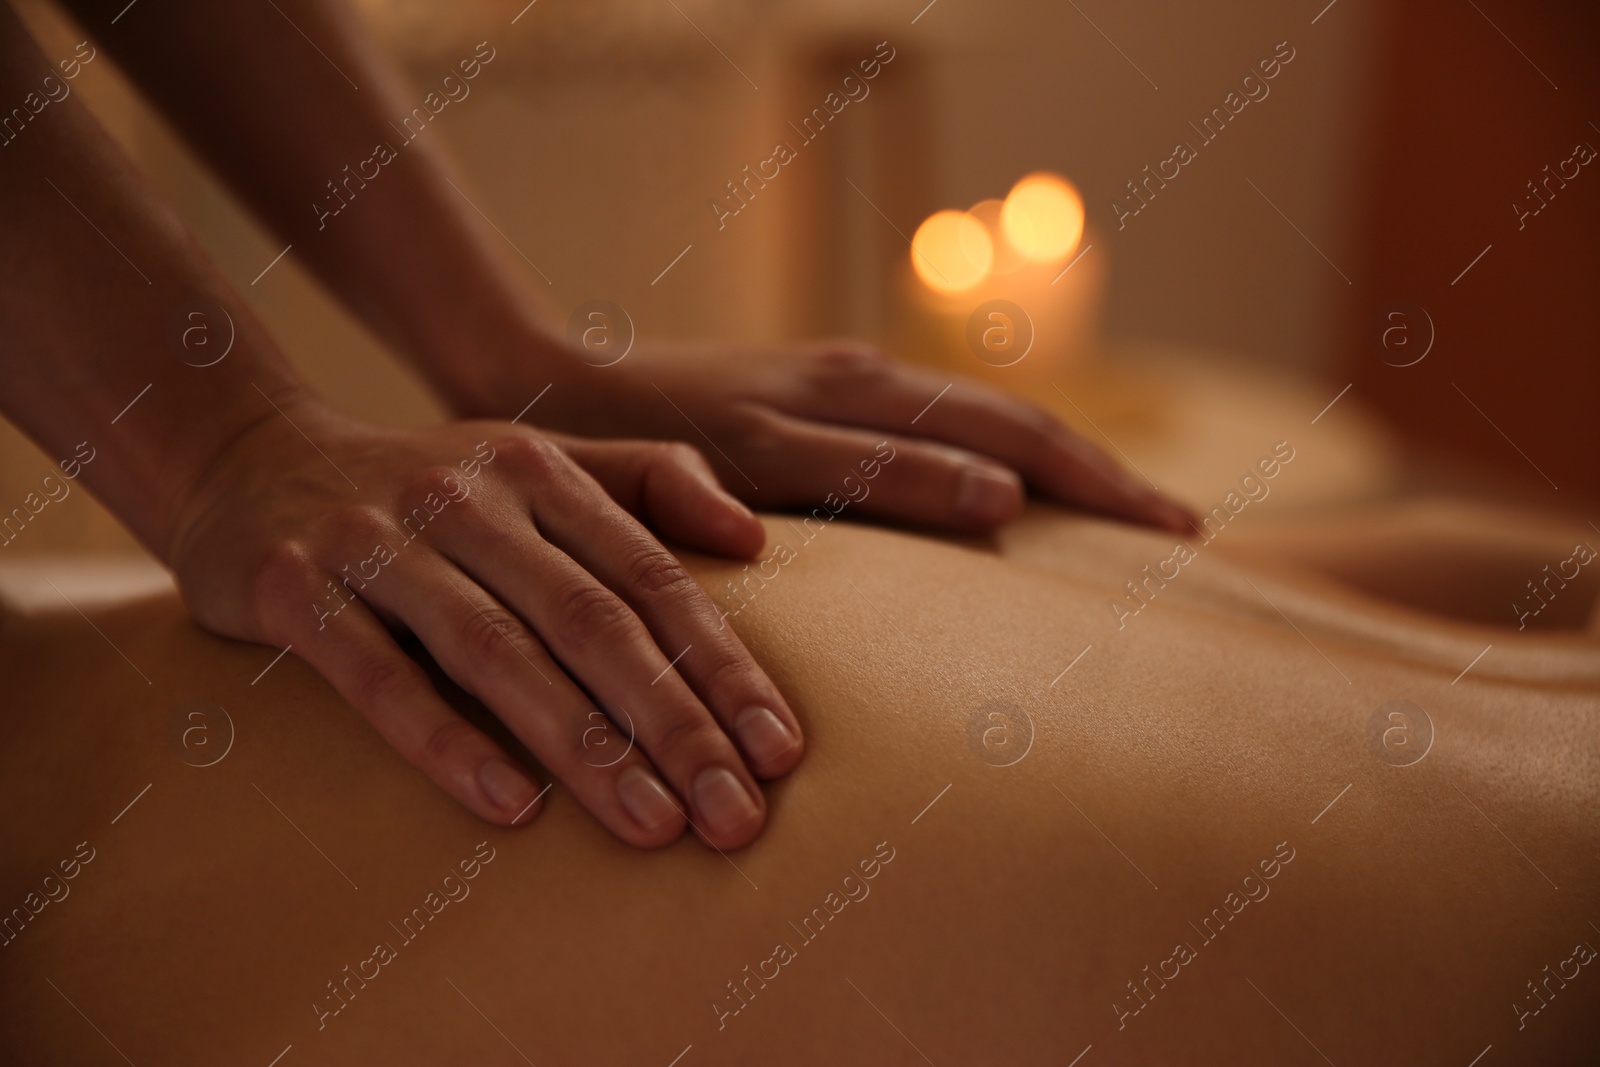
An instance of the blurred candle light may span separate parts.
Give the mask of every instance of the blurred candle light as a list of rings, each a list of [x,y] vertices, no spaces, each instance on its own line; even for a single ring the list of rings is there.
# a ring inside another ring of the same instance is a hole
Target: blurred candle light
[[[994,262],[994,248],[986,226],[968,213],[945,209],[932,215],[919,226],[911,242],[911,258],[914,271],[927,286],[942,293],[956,294],[972,289],[987,277]]]
[[[1000,227],[1008,244],[1023,256],[1036,262],[1049,262],[1064,259],[1076,250],[1082,237],[1085,218],[1082,199],[1077,190],[1062,178],[1044,171],[1025,176],[1015,185],[1005,199],[1000,214]]]
[[[930,216],[915,232],[906,276],[909,315],[901,334],[901,347],[921,361],[977,377],[1051,406],[1058,396],[1053,383],[1068,381],[1091,360],[1098,340],[1107,268],[1107,252],[1094,244],[1079,191],[1062,176],[1036,171],[1019,180],[1004,199],[983,199],[968,211],[942,210]]]
[[[969,209],[969,214],[985,226],[990,235],[993,246],[994,260],[991,270],[992,276],[1005,276],[1013,274],[1029,263],[1005,237],[1000,220],[1004,202],[996,197],[979,201]]]

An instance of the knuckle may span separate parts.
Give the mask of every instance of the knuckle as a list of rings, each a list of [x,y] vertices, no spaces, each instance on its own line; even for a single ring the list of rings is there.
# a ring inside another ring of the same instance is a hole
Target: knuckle
[[[468,664],[485,661],[496,662],[519,654],[527,656],[532,652],[530,636],[520,618],[498,604],[465,612],[461,629],[462,646]]]
[[[632,614],[625,604],[605,587],[591,581],[576,581],[557,593],[557,614],[563,620],[563,629],[568,637],[577,644],[619,635],[627,629]]]
[[[716,643],[709,651],[710,664],[702,667],[703,683],[708,691],[729,693],[744,692],[752,694],[752,700],[745,703],[760,702],[761,698],[753,695],[763,692],[760,670],[744,648],[735,638]]]
[[[692,587],[698,589],[688,571],[675,557],[659,546],[648,546],[636,552],[626,565],[625,573],[627,586],[645,596],[653,598],[671,596],[685,593]]]
[[[408,501],[425,499],[430,495],[453,498],[461,494],[463,486],[458,469],[446,465],[429,465],[413,476],[408,485],[404,499]]]
[[[328,528],[335,538],[362,547],[367,547],[391,535],[394,523],[382,509],[370,505],[357,505],[340,509],[328,519]]]
[[[546,477],[564,469],[566,465],[566,456],[558,446],[549,440],[532,434],[516,434],[494,442],[495,453],[506,458],[508,467],[538,477]]]
[[[811,358],[815,375],[829,383],[847,383],[862,384],[880,380],[890,373],[894,365],[891,359],[875,346],[857,340],[849,339],[829,342],[815,351]]]
[[[317,569],[308,546],[297,540],[276,541],[264,551],[257,562],[251,587],[257,622],[271,631],[274,623],[288,624],[289,619],[298,617],[291,606],[303,600],[309,603],[319,594]]]
[[[660,714],[653,726],[653,751],[659,753],[708,752],[716,748],[724,735],[709,713],[697,707],[680,707]]]
[[[392,654],[378,654],[369,656],[354,668],[354,689],[361,703],[371,708],[399,703],[406,694],[420,684],[425,684],[419,668],[408,659],[397,652]]]
[[[439,768],[449,765],[455,757],[470,745],[476,733],[475,729],[465,720],[455,715],[451,715],[428,733],[418,753],[418,763],[425,768]]]
[[[255,582],[257,600],[272,601],[304,592],[314,579],[314,566],[309,549],[301,542],[294,540],[276,541],[264,551],[257,564]]]
[[[654,461],[662,466],[698,470],[710,469],[699,450],[693,446],[683,442],[659,442],[651,445]]]

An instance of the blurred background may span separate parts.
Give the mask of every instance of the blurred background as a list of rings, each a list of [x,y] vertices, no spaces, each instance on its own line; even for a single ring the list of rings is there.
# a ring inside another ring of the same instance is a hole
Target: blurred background
[[[558,321],[589,299],[620,304],[642,336],[759,339],[866,336],[904,358],[971,373],[1038,399],[1168,491],[1208,508],[1280,440],[1297,452],[1273,487],[1279,509],[1312,509],[1442,489],[1600,521],[1600,250],[1600,167],[1578,162],[1600,146],[1600,7],[1587,0],[1224,0],[1214,3],[1005,0],[778,0],[536,0],[359,0],[358,6],[422,96],[482,40],[497,58],[423,135],[446,140],[472,180],[477,205],[547,278],[548,305]],[[287,258],[257,285],[249,284],[280,248],[231,200],[104,59],[74,84],[254,306],[313,384],[343,407],[379,423],[416,425],[443,414],[414,378]],[[50,514],[49,536],[19,538],[10,553],[136,549],[86,493]],[[54,464],[8,426],[0,427],[0,499],[22,498]],[[21,6],[49,54],[67,54],[84,35],[46,2]],[[744,180],[770,157],[781,140],[795,153],[769,181]],[[1195,153],[1171,178],[1180,141]]]

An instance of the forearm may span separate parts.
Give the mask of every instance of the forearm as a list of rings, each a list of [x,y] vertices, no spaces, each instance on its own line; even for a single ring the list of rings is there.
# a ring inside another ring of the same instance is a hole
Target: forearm
[[[91,29],[103,29],[106,46],[262,218],[384,339],[415,366],[458,414],[510,417],[553,386],[555,397],[528,416],[543,426],[578,434],[683,440],[704,451],[725,483],[761,506],[816,506],[891,433],[904,459],[865,510],[970,531],[991,529],[1016,514],[1025,481],[1049,496],[1105,513],[1186,530],[1192,518],[1045,413],[993,391],[895,365],[852,343],[640,350],[627,360],[597,342],[562,340],[555,317],[535,306],[545,283],[477,209],[435,142],[498,60],[491,41],[439,71],[434,93],[404,93],[351,12],[334,0],[277,0],[240,6],[157,0],[127,9],[124,0],[65,0]]]
[[[6,206],[6,237],[0,244],[0,400],[6,415],[63,465],[62,475],[82,478],[154,552],[162,553],[174,515],[211,458],[254,422],[276,414],[267,397],[287,406],[299,392],[299,383],[245,308],[168,211],[157,204],[139,176],[71,91],[66,73],[41,53],[8,5],[0,4],[0,102],[23,106],[31,116],[25,125],[9,127],[0,154],[0,202]],[[221,361],[205,367],[222,351],[231,336],[232,347]],[[50,100],[34,112],[28,101]]]
[[[120,64],[254,211],[336,294],[458,408],[477,406],[495,388],[498,352],[515,349],[517,360],[556,358],[556,345],[546,341],[546,317],[531,296],[544,285],[468,201],[470,191],[439,146],[437,129],[485,78],[494,78],[495,47],[489,42],[444,70],[430,92],[407,92],[356,16],[345,5],[324,0],[275,0],[275,4],[225,5],[186,0],[140,6],[109,26],[123,0],[67,0]]]

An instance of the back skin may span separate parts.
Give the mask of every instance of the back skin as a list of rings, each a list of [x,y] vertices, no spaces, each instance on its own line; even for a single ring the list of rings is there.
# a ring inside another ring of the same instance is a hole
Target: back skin
[[[1428,613],[1425,587],[1401,607],[1334,581],[1354,566],[1265,535],[1206,543],[1130,617],[1124,583],[1173,553],[1172,537],[1038,508],[994,545],[963,545],[862,526],[769,518],[769,553],[789,549],[764,569],[696,559],[692,568],[803,718],[809,752],[799,771],[770,787],[771,824],[752,847],[723,856],[688,838],[652,854],[616,842],[558,788],[534,825],[506,832],[477,822],[401,761],[300,660],[221,639],[198,631],[170,592],[110,608],[13,612],[0,630],[7,713],[0,722],[0,907],[24,909],[0,948],[1,1059],[26,1064],[455,1064],[762,1064],[1471,1063],[1592,1063],[1600,1052],[1600,642],[1577,628],[1522,632]],[[615,728],[587,738],[591,761],[611,760],[627,740]],[[1527,551],[1569,554],[1567,533],[1545,529]],[[1392,555],[1383,518],[1364,525]],[[1377,713],[1391,701],[1411,701],[1398,720]]]

